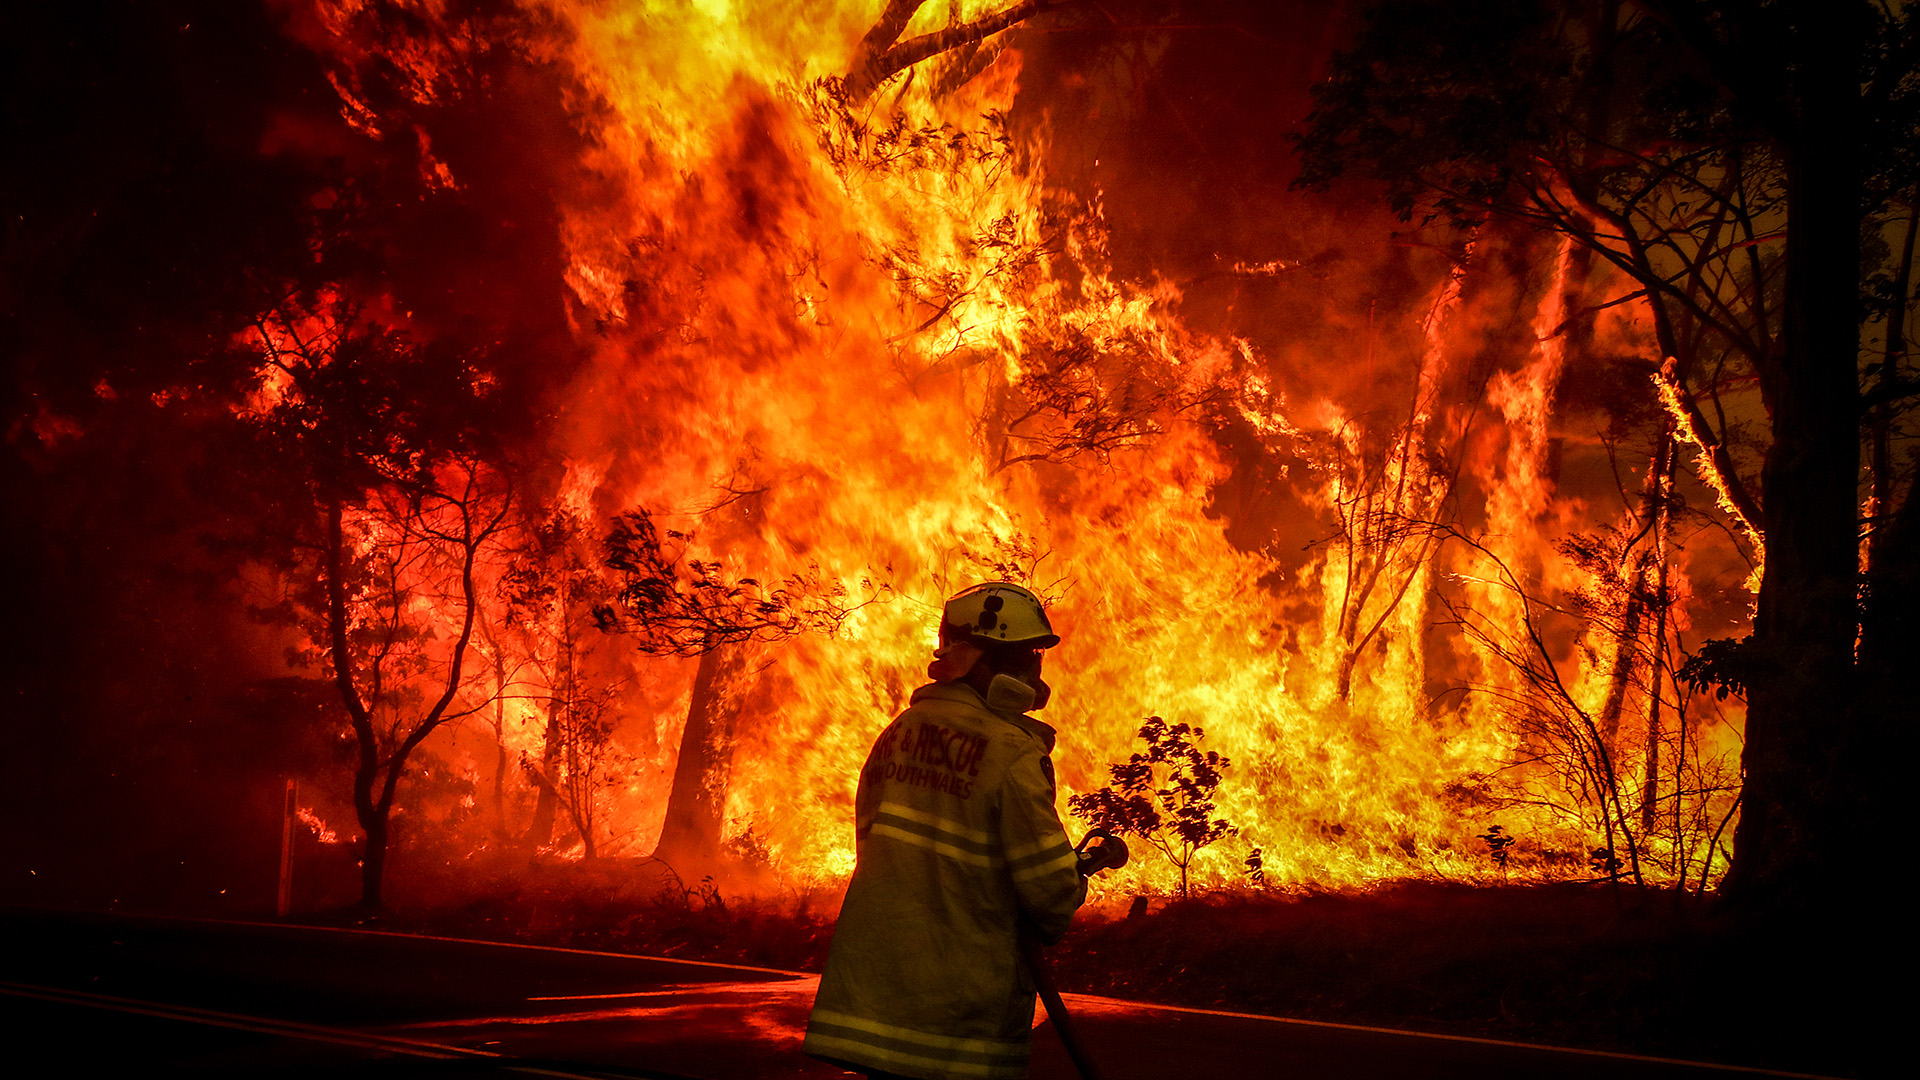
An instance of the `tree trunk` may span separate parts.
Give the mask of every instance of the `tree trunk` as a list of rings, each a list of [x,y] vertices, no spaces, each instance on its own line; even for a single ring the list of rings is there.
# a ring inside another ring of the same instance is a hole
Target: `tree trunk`
[[[1615,654],[1607,685],[1607,691],[1597,712],[1602,742],[1611,753],[1616,747],[1618,730],[1625,708],[1627,694],[1639,656],[1643,606],[1638,591],[1639,569],[1629,566],[1622,571],[1633,576],[1627,579],[1628,593],[1620,626],[1615,635]]]
[[[361,867],[362,889],[361,906],[370,910],[383,908],[384,872],[388,850],[389,824],[386,813],[377,810],[370,818],[362,820],[364,839]]]
[[[557,807],[556,774],[562,740],[560,725],[561,704],[557,696],[549,699],[548,718],[543,738],[543,746],[539,768],[544,779],[539,782],[535,808],[525,841],[537,850],[551,843]]]
[[[747,691],[751,688],[750,645],[719,645],[701,655],[656,856],[685,874],[713,862],[718,856],[737,720]]]
[[[582,860],[596,860],[599,856],[594,829],[593,781],[597,778],[584,774],[576,762],[570,761],[568,768],[568,792],[563,804],[569,819],[582,843]]]
[[[325,567],[328,609],[329,652],[336,686],[349,713],[358,749],[353,796],[356,818],[363,831],[361,907],[378,910],[383,904],[383,879],[388,835],[387,808],[375,802],[373,791],[381,773],[371,712],[356,688],[348,629],[350,621],[344,575],[347,569],[343,501],[337,497],[327,500],[325,528]]]
[[[1649,478],[1648,503],[1653,516],[1655,627],[1647,654],[1648,714],[1641,798],[1641,839],[1650,844],[1656,818],[1661,769],[1660,751],[1663,734],[1663,693],[1668,667],[1667,645],[1671,549],[1673,466],[1677,455],[1676,430],[1671,417],[1666,419],[1657,445]],[[1674,774],[1677,782],[1679,774],[1676,766]],[[1680,795],[1676,787],[1676,804]]]
[[[505,659],[503,651],[496,645],[493,650],[495,685],[494,714],[492,722],[496,746],[496,768],[493,776],[491,799],[497,840],[504,844],[511,833],[507,817],[505,794],[505,774],[510,765],[510,758],[504,742],[505,726],[504,710],[505,694]]]
[[[1735,863],[1725,884],[1729,902],[1752,915],[1782,914],[1839,901],[1859,866],[1849,858],[1849,823],[1840,815],[1847,751],[1857,741],[1851,723],[1857,553],[1855,497],[1859,465],[1858,331],[1861,197],[1858,61],[1863,45],[1857,12],[1828,12],[1801,5],[1797,124],[1787,147],[1789,208],[1782,346],[1780,362],[1761,365],[1763,393],[1771,411],[1773,441],[1762,474],[1767,559],[1750,648],[1766,669],[1751,688],[1747,720],[1743,812],[1735,834]]]
[[[1911,814],[1909,794],[1915,737],[1913,720],[1914,665],[1920,654],[1920,620],[1913,614],[1920,609],[1920,500],[1915,497],[1916,486],[1911,485],[1876,546],[1867,603],[1864,608],[1860,648],[1861,684],[1858,771],[1852,790],[1857,794],[1856,827],[1865,837],[1862,844],[1882,853],[1901,850],[1905,841],[1898,836]],[[1898,904],[1901,893],[1885,889],[1888,900]]]

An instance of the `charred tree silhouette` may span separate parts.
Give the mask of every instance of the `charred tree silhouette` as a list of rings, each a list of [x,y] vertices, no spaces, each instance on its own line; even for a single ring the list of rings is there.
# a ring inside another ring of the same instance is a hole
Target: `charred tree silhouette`
[[[381,907],[391,815],[399,781],[410,755],[436,728],[473,710],[452,708],[465,683],[467,652],[480,611],[474,573],[485,549],[489,548],[507,513],[509,498],[498,477],[472,458],[444,463],[431,475],[393,483],[361,503],[352,546],[363,548],[357,557],[350,556],[345,500],[331,502],[327,510],[327,565],[329,660],[360,748],[354,788],[355,812],[364,831],[362,903],[370,907]],[[459,632],[444,660],[432,656],[432,631],[413,622],[410,607],[426,596],[456,608]],[[422,701],[412,681],[425,675],[431,697]]]
[[[1201,751],[1197,745],[1204,737],[1204,729],[1184,723],[1169,725],[1159,716],[1149,716],[1137,733],[1146,744],[1146,751],[1133,753],[1127,762],[1109,766],[1109,785],[1069,798],[1070,811],[1092,825],[1120,835],[1136,835],[1156,847],[1180,871],[1180,897],[1189,896],[1188,868],[1196,852],[1237,831],[1227,820],[1211,817],[1215,809],[1214,796],[1230,760],[1214,751]]]
[[[700,657],[656,858],[682,867],[713,861],[720,849],[736,722],[755,673],[755,649],[808,632],[833,633],[854,608],[844,589],[823,579],[817,568],[769,586],[754,578],[729,578],[721,562],[687,557],[693,535],[675,530],[661,531],[647,511],[635,510],[618,516],[607,539],[606,564],[619,583],[611,601],[595,607],[595,618],[602,630],[627,634],[643,654]]]
[[[1574,595],[1570,606],[1604,634],[1607,649],[1587,644],[1588,661],[1608,672],[1605,695],[1598,709],[1602,737],[1615,748],[1630,699],[1636,695],[1644,707],[1646,728],[1642,762],[1641,831],[1652,834],[1662,780],[1662,752],[1669,701],[1663,688],[1677,685],[1671,655],[1674,645],[1669,633],[1669,616],[1678,602],[1671,586],[1674,520],[1685,507],[1675,492],[1675,465],[1678,449],[1673,418],[1664,414],[1648,462],[1646,476],[1637,507],[1630,502],[1622,524],[1598,533],[1573,535],[1558,546],[1563,554],[1589,575],[1591,584]],[[1677,714],[1674,721],[1684,725],[1687,717]]]
[[[508,723],[506,709],[511,690],[518,681],[520,662],[511,656],[496,619],[482,619],[477,623],[475,648],[486,663],[486,672],[491,678],[492,690],[488,708],[482,712],[495,744],[495,758],[493,776],[489,794],[490,813],[495,840],[505,843],[514,829],[507,806],[507,777],[514,762],[507,744]]]
[[[506,525],[512,501],[509,485],[476,449],[468,423],[486,414],[472,399],[471,357],[417,347],[399,334],[362,319],[357,309],[342,301],[304,307],[291,297],[255,325],[260,385],[253,420],[270,450],[304,487],[312,531],[293,559],[296,568],[313,575],[301,598],[307,629],[348,713],[357,748],[353,800],[362,833],[362,904],[382,907],[392,811],[408,758],[434,730],[483,706],[469,702],[456,709],[469,680],[468,653],[481,614],[476,571]],[[434,623],[459,627],[451,643],[435,637]],[[431,607],[438,619],[422,618],[420,607]]]

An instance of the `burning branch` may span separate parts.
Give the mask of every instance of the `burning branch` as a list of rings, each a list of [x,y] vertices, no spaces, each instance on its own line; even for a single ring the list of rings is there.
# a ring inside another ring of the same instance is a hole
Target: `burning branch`
[[[1673,419],[1679,436],[1697,449],[1697,465],[1702,477],[1716,494],[1719,507],[1737,522],[1753,546],[1753,566],[1763,566],[1765,561],[1765,538],[1760,509],[1738,476],[1724,441],[1707,435],[1714,430],[1677,376],[1677,362],[1670,356],[1653,377],[1662,406]]]
[[[1002,390],[1001,403],[1006,410],[997,426],[1004,430],[995,471],[1025,462],[1044,461],[1062,463],[1086,454],[1103,463],[1114,452],[1142,443],[1161,431],[1155,416],[1172,398],[1165,389],[1137,376],[1142,373],[1123,356],[1104,356],[1083,338],[1073,339],[1028,355],[1032,365],[1017,382]]]
[[[1639,846],[1621,797],[1618,770],[1611,747],[1593,716],[1564,682],[1535,611],[1543,605],[1525,591],[1504,560],[1477,541],[1456,533],[1457,537],[1482,554],[1497,572],[1497,579],[1484,582],[1504,589],[1518,601],[1520,618],[1517,628],[1489,619],[1445,595],[1440,599],[1464,633],[1521,678],[1518,689],[1489,691],[1506,701],[1524,739],[1532,745],[1533,760],[1569,775],[1567,787],[1597,809],[1609,864],[1618,865],[1616,853],[1624,847],[1633,878],[1640,880]]]
[[[897,40],[926,0],[890,0],[877,21],[857,45],[844,85],[849,100],[862,100],[887,79],[928,58],[980,42],[1047,9],[1058,6],[1061,0],[1023,0],[1008,8],[974,21],[902,41]]]
[[[1329,479],[1329,492],[1339,531],[1329,539],[1339,547],[1342,560],[1337,628],[1341,651],[1336,674],[1336,694],[1341,701],[1349,700],[1357,662],[1437,555],[1450,531],[1440,520],[1453,496],[1471,427],[1471,417],[1459,424],[1448,447],[1446,424],[1436,422],[1437,385],[1445,354],[1437,347],[1464,278],[1463,267],[1457,264],[1450,282],[1435,299],[1425,321],[1428,348],[1416,365],[1404,421],[1382,441],[1344,428],[1319,439],[1298,439],[1305,456]],[[1385,598],[1368,619],[1369,605],[1377,595]]]
[[[1143,445],[1163,432],[1172,417],[1219,402],[1225,393],[1216,381],[1196,377],[1178,362],[1169,343],[1133,327],[1100,325],[1098,321],[1088,325],[1068,321],[1054,329],[1054,337],[1022,354],[1019,376],[996,390],[987,420],[989,443],[996,446],[995,472],[1026,462],[1065,463],[1088,456],[1104,466],[1112,454]]]

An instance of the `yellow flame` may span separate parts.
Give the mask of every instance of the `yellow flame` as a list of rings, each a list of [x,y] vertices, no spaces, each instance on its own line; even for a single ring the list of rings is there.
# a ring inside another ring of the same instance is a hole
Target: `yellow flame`
[[[1054,190],[994,117],[1012,106],[1023,64],[1011,48],[959,91],[942,93],[931,75],[895,80],[861,102],[839,102],[821,78],[843,73],[877,3],[642,2],[541,5],[568,28],[548,46],[604,109],[561,229],[578,304],[609,327],[572,395],[558,456],[569,463],[558,502],[581,516],[647,506],[738,572],[785,573],[811,565],[856,597],[885,582],[891,600],[856,610],[836,637],[802,637],[771,648],[734,742],[727,818],[752,824],[787,874],[832,879],[852,867],[852,790],[868,745],[922,679],[941,599],[969,582],[1015,573],[1050,595],[1063,643],[1049,659],[1061,800],[1102,784],[1149,713],[1199,725],[1231,761],[1218,810],[1241,830],[1195,860],[1196,882],[1230,885],[1255,845],[1274,884],[1353,885],[1395,877],[1489,875],[1483,816],[1459,791],[1510,759],[1517,739],[1487,696],[1441,711],[1427,682],[1437,539],[1409,546],[1389,588],[1346,610],[1361,563],[1324,554],[1278,580],[1272,558],[1234,546],[1209,503],[1233,469],[1209,423],[1229,409],[1272,447],[1317,439],[1357,459],[1363,433],[1347,405],[1324,396],[1290,402],[1274,389],[1250,345],[1195,336],[1173,314],[1179,292],[1110,278],[1100,211]],[[1563,350],[1565,250],[1534,319],[1539,345],[1527,367],[1495,377],[1486,402],[1505,424],[1503,449],[1468,465],[1487,493],[1488,534],[1544,589],[1571,583],[1551,541],[1582,508],[1557,496],[1543,468]],[[623,741],[635,759],[609,810],[634,851],[652,846],[687,707],[689,663],[631,658]],[[1464,263],[1434,289],[1403,438],[1410,449],[1447,434],[1442,392],[1461,346]],[[1447,479],[1412,449],[1383,468],[1399,520],[1434,515]],[[1522,603],[1476,555],[1445,564],[1479,609],[1515,624]],[[1580,829],[1547,812],[1507,809],[1507,828],[1549,847],[1583,851]],[[511,699],[503,740],[537,758],[544,720],[531,696]],[[1326,515],[1362,494],[1361,481],[1329,466],[1312,496]],[[1165,889],[1175,874],[1163,862],[1140,857],[1105,889]],[[1513,674],[1467,658],[1480,686],[1511,685]],[[432,55],[400,57],[428,88]],[[935,28],[947,9],[929,4],[910,33]],[[1314,596],[1320,610],[1304,618],[1286,596]],[[1361,648],[1356,622],[1380,625]],[[1239,270],[1279,274],[1277,261]]]

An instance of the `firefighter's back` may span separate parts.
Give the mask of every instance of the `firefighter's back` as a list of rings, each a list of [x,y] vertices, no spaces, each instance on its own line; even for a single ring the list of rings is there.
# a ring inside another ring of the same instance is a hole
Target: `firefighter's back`
[[[1057,937],[1085,895],[1070,845],[1054,810],[1050,728],[1027,716],[992,712],[972,688],[938,683],[917,690],[911,706],[877,739],[862,773],[855,807],[859,860],[844,902],[807,1038],[808,1052],[842,1063],[926,1077],[1024,1077],[1035,1001],[1031,981],[1018,959],[1017,938],[1023,913],[1042,937]]]

